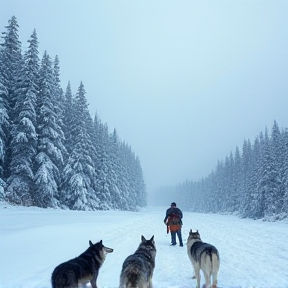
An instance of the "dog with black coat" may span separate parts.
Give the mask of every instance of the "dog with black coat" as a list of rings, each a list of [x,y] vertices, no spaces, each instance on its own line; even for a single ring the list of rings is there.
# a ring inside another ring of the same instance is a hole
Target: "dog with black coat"
[[[51,280],[53,288],[77,288],[85,285],[90,282],[92,288],[98,288],[96,283],[100,267],[101,267],[105,260],[107,253],[112,253],[114,249],[103,246],[102,240],[94,245],[90,240],[89,243],[89,248],[84,252],[77,257],[61,264],[57,266],[54,270],[52,274]]]

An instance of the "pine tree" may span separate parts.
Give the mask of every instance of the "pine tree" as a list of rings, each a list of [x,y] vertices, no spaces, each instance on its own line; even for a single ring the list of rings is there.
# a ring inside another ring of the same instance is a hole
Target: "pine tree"
[[[262,194],[260,190],[259,192],[258,186],[259,180],[261,173],[261,158],[262,160],[261,151],[261,145],[260,138],[256,137],[254,142],[251,162],[252,160],[252,165],[250,174],[251,184],[251,211],[250,216],[251,218],[258,219],[262,217],[263,209],[263,203]]]
[[[233,199],[234,195],[233,191],[234,181],[234,167],[235,169],[234,161],[234,157],[232,152],[230,152],[230,155],[225,158],[224,177],[225,177],[224,182],[225,182],[224,187],[225,194],[224,192],[225,197],[223,200],[222,211],[225,212],[232,212],[234,207]]]
[[[13,123],[16,116],[14,108],[16,101],[16,95],[15,91],[18,87],[18,81],[21,76],[22,66],[23,64],[21,50],[21,42],[19,41],[18,28],[19,27],[15,15],[8,22],[8,26],[4,27],[8,30],[2,33],[3,35],[4,43],[1,44],[2,48],[0,54],[0,79],[2,86],[1,90],[2,90],[1,96],[4,107],[3,112],[3,119],[0,121],[3,123],[1,129],[3,129],[3,136],[2,140],[3,145],[2,150],[3,150],[2,167],[3,178],[6,179],[9,177],[9,167],[11,159],[12,148],[10,144],[11,142],[10,127],[11,123]]]
[[[64,123],[64,132],[65,142],[65,146],[67,150],[67,155],[66,160],[68,159],[68,155],[72,152],[74,143],[73,138],[74,140],[74,138],[71,132],[71,128],[73,123],[73,115],[75,114],[73,110],[73,98],[72,94],[71,85],[69,81],[68,83],[65,94],[64,117],[63,119]]]
[[[10,176],[7,181],[7,186],[6,199],[13,203],[29,206],[33,204],[34,190],[34,164],[36,153],[36,145],[37,141],[36,130],[36,96],[38,89],[38,75],[39,69],[38,46],[38,41],[35,29],[30,40],[27,41],[30,43],[28,50],[24,56],[25,62],[25,66],[21,74],[23,75],[22,81],[19,85],[20,89],[16,90],[18,94],[16,99],[15,110],[16,117],[13,124],[11,133],[12,137],[12,159],[10,165]]]
[[[4,180],[4,172],[5,154],[8,136],[9,134],[9,124],[8,109],[7,98],[8,92],[6,88],[2,83],[1,78],[1,73],[0,75],[0,198],[4,198],[4,188],[6,184]],[[1,60],[0,62],[0,67],[1,65]]]
[[[96,175],[94,164],[91,155],[95,149],[93,146],[90,136],[87,132],[87,112],[89,114],[87,102],[85,95],[85,91],[83,83],[81,82],[76,95],[74,103],[74,115],[71,130],[72,135],[75,136],[75,141],[67,164],[64,169],[64,178],[62,194],[62,198],[65,205],[71,209],[76,210],[90,210],[101,209],[101,203],[99,203],[99,191],[95,191],[94,186]]]
[[[117,186],[119,190],[122,195],[121,196],[122,200],[121,209],[126,210],[135,210],[137,204],[135,192],[131,183],[134,179],[135,182],[135,180],[134,176],[132,171],[132,174],[130,170],[131,161],[129,153],[126,148],[125,143],[119,142],[118,153],[118,163],[119,163],[117,171]]]
[[[251,175],[251,168],[252,148],[250,140],[249,139],[244,141],[242,151],[242,158],[243,174],[242,191],[243,195],[241,195],[240,208],[240,212],[243,218],[244,217],[249,217],[249,216],[251,212],[251,190],[252,186]]]
[[[145,207],[147,204],[147,196],[146,187],[143,175],[143,173],[140,161],[138,157],[136,157],[134,164],[135,165],[135,169],[132,170],[135,171],[135,175],[136,180],[135,187],[135,193],[139,194],[138,195],[138,200],[137,205],[141,207]]]
[[[280,130],[276,121],[275,120],[272,129],[270,145],[271,161],[270,165],[271,165],[270,191],[268,199],[267,199],[269,204],[268,207],[268,215],[274,215],[278,214],[281,209],[283,204],[282,200],[283,196],[281,189],[281,168],[282,162],[281,143],[281,139]]]
[[[242,161],[240,153],[238,146],[237,146],[235,150],[234,163],[234,167],[233,171],[234,175],[233,178],[234,180],[232,186],[232,191],[231,195],[232,199],[232,212],[239,212],[240,196],[241,195],[242,195],[241,189],[241,185],[243,177],[242,166]]]
[[[66,128],[65,125],[64,121],[65,109],[65,99],[63,91],[61,87],[60,74],[59,58],[56,56],[54,61],[53,74],[54,91],[53,92],[54,110],[57,116],[56,121],[56,127],[58,127],[58,141],[57,145],[60,150],[63,157],[67,154],[67,150],[64,144],[65,142],[65,136],[64,132]],[[59,161],[61,162],[58,162],[58,166],[62,171],[63,165],[63,161]]]
[[[109,161],[108,156],[108,149],[109,137],[108,128],[107,124],[103,124],[96,114],[94,118],[94,124],[93,122],[94,132],[94,143],[96,152],[98,159],[95,164],[96,173],[97,173],[96,185],[99,192],[99,199],[101,203],[103,203],[101,207],[106,210],[110,208],[111,198],[107,182],[108,172],[108,166]]]
[[[255,203],[255,218],[259,219],[264,217],[265,213],[266,205],[265,193],[265,189],[263,186],[264,182],[265,184],[266,166],[266,156],[268,144],[269,138],[268,140],[268,136],[266,133],[266,140],[265,138],[262,132],[261,132],[259,136],[259,160],[258,164],[259,166],[257,184],[257,200],[256,198],[257,203]]]
[[[118,184],[119,170],[120,172],[119,163],[119,145],[118,136],[116,130],[117,129],[114,129],[112,134],[110,134],[109,141],[109,148],[108,153],[109,157],[108,168],[108,174],[107,181],[109,192],[111,196],[111,203],[113,208],[116,209],[124,210],[123,208],[124,204],[122,191],[119,189]]]
[[[283,195],[282,200],[282,206],[279,211],[280,219],[287,218],[288,216],[288,129],[285,129],[282,133],[282,152],[281,179],[281,194]]]
[[[61,187],[63,179],[63,172],[64,166],[68,157],[68,153],[65,144],[66,144],[65,133],[66,129],[65,116],[65,108],[66,100],[63,91],[61,87],[60,74],[60,64],[57,54],[54,61],[52,76],[53,74],[53,97],[52,97],[54,109],[55,114],[57,115],[55,129],[57,129],[57,138],[55,138],[54,143],[58,150],[58,153],[62,155],[60,159],[55,159],[55,163],[57,163],[57,167],[59,171],[59,177],[55,180],[57,181],[58,193],[54,196],[60,201],[61,193]]]
[[[52,63],[49,55],[45,52],[41,63],[39,92],[37,100],[37,115],[38,125],[37,129],[38,137],[36,164],[35,185],[36,183],[35,203],[40,207],[57,207],[58,203],[57,199],[58,195],[58,184],[60,181],[60,175],[58,165],[63,162],[62,147],[62,132],[56,120],[57,116],[54,109],[55,99],[54,91],[55,83],[53,80],[53,74]]]

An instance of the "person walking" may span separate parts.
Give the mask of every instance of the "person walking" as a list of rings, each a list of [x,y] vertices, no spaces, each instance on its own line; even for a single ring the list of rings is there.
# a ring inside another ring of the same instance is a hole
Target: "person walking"
[[[167,232],[168,234],[170,230],[171,236],[171,245],[173,246],[177,244],[176,241],[176,233],[178,238],[180,247],[183,247],[182,234],[181,235],[182,221],[183,215],[182,211],[178,208],[176,207],[176,203],[172,201],[171,206],[171,207],[167,209],[165,218],[164,219],[164,224],[167,225]]]

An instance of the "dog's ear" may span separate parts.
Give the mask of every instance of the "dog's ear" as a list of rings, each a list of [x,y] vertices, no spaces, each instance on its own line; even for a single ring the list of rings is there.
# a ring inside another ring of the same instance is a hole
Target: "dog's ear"
[[[141,239],[141,241],[144,242],[147,240],[145,238],[142,234]]]
[[[150,240],[150,241],[154,241],[154,235],[153,235]]]
[[[93,246],[93,242],[92,244],[91,240],[89,240],[89,245],[92,246]]]
[[[103,245],[102,242],[102,241],[101,239],[99,243],[102,245]]]
[[[192,234],[192,229],[190,229],[189,234]]]

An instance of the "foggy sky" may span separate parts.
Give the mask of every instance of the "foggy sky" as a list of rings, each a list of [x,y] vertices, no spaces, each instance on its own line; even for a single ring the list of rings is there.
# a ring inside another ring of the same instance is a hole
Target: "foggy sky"
[[[52,59],[59,55],[62,87],[65,91],[69,79],[74,93],[82,80],[84,85],[92,118],[96,111],[102,122],[107,123],[110,132],[115,128],[121,140],[126,141],[141,161],[148,192],[159,186],[174,185],[189,179],[197,180],[208,175],[216,166],[218,160],[224,160],[237,146],[241,149],[245,138],[253,143],[256,136],[267,126],[269,133],[275,119],[282,129],[288,126],[288,1],[271,0],[247,1],[216,0],[206,1],[132,0],[128,1],[70,0],[0,0],[0,31],[4,32],[12,15],[16,16],[19,26],[19,34],[23,52],[28,46],[27,42],[35,27],[38,37],[41,60],[45,49]]]

